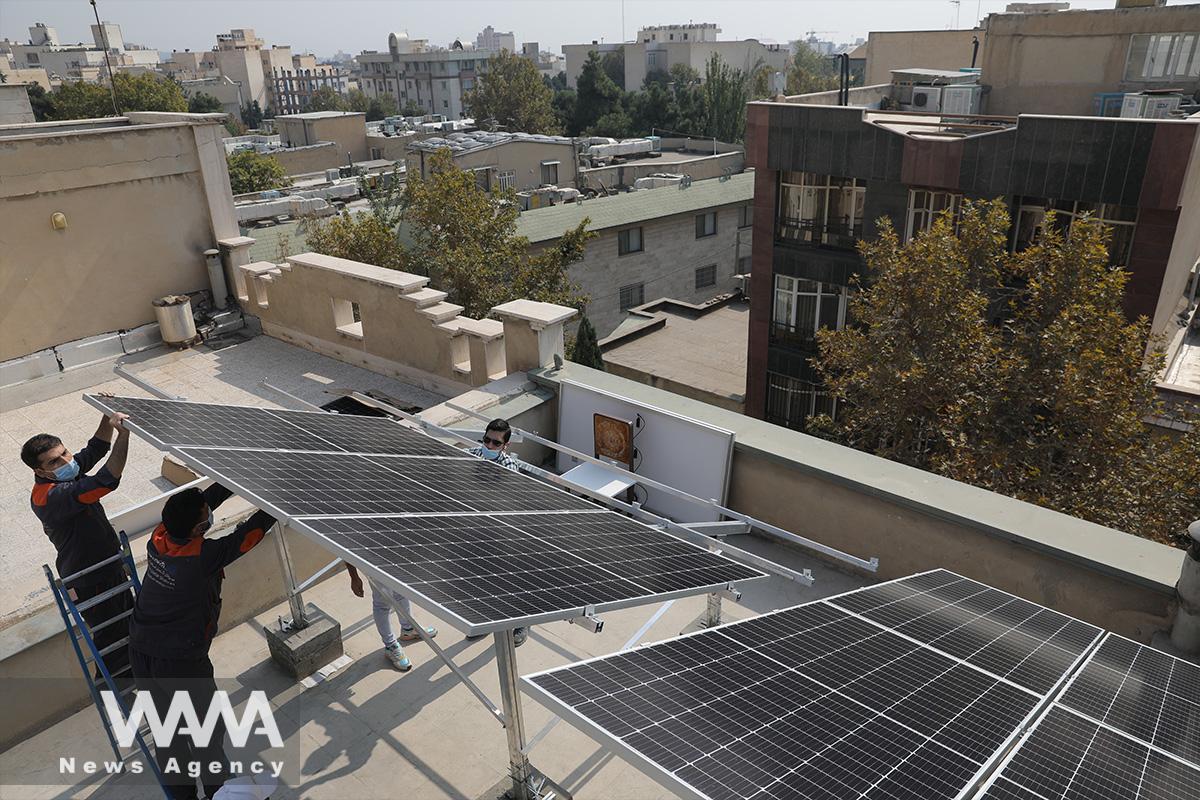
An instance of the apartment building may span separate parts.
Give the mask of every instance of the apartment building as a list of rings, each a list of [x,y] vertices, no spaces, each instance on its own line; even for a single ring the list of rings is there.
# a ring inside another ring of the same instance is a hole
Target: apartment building
[[[295,54],[289,67],[274,67],[271,78],[274,109],[277,114],[297,114],[308,108],[313,93],[323,88],[328,88],[340,94],[346,94],[349,90],[350,72],[334,65],[317,64],[315,55],[310,54]]]
[[[476,49],[494,51],[507,50],[511,53],[516,53],[516,37],[512,31],[504,32],[497,31],[489,24],[476,36],[475,45]]]
[[[474,85],[479,76],[486,72],[488,59],[497,53],[492,50],[466,49],[459,43],[450,49],[431,49],[427,40],[409,38],[406,33],[391,33],[389,37],[389,47],[387,53],[365,52],[356,57],[361,69],[359,80],[360,88],[370,98],[391,96],[400,108],[416,105],[426,113],[439,114],[454,119],[465,117],[463,97]]]
[[[854,242],[875,236],[877,220],[885,216],[907,240],[929,228],[938,211],[957,208],[964,199],[1003,197],[1012,213],[1011,250],[1020,250],[1034,240],[1048,210],[1054,209],[1066,224],[1087,211],[1112,226],[1111,260],[1131,273],[1124,304],[1128,317],[1147,316],[1155,333],[1172,333],[1187,281],[1200,252],[1200,121],[1034,116],[954,119],[929,116],[916,121],[910,116],[861,108],[752,102],[748,108],[747,164],[755,167],[755,224],[746,399],[747,414],[799,428],[809,414],[836,411],[811,366],[817,329],[844,326],[851,276],[865,272]]]
[[[702,76],[712,55],[717,54],[729,65],[748,72],[763,66],[777,72],[785,69],[790,56],[786,45],[762,43],[755,39],[737,40],[718,40],[720,27],[712,23],[689,23],[645,27],[639,30],[635,41],[616,44],[576,44],[562,45],[568,86],[575,89],[579,74],[591,51],[606,52],[623,49],[625,60],[625,88],[630,89],[640,88],[648,73],[668,71],[674,64],[684,64],[696,69]]]
[[[119,25],[109,22],[91,26],[94,44],[62,45],[55,29],[40,22],[29,28],[30,38],[26,44],[12,43],[10,57],[17,70],[44,69],[53,82],[78,80],[97,81],[108,74],[109,63],[114,71],[135,68],[157,68],[161,59],[157,50],[138,45],[125,43]]]
[[[750,271],[755,175],[746,172],[728,178],[717,178],[619,194],[523,212],[518,222],[518,233],[528,238],[534,248],[550,247],[566,231],[586,218],[597,237],[588,242],[584,259],[570,268],[570,276],[589,297],[586,312],[601,339],[614,332],[624,319],[628,310],[664,296],[687,303],[701,303],[737,288],[735,276]]]

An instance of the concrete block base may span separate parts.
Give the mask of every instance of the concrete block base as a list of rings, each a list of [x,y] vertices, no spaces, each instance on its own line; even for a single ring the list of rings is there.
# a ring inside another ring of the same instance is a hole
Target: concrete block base
[[[272,659],[287,673],[298,680],[309,676],[327,664],[344,655],[340,624],[310,602],[305,607],[305,614],[310,623],[305,628],[281,631],[273,625],[266,628],[266,636]]]

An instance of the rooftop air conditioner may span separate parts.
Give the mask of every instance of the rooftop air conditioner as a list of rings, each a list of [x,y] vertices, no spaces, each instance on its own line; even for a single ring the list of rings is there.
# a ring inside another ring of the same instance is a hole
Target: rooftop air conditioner
[[[941,108],[942,87],[918,86],[912,87],[912,110],[916,111],[931,112],[939,112]]]

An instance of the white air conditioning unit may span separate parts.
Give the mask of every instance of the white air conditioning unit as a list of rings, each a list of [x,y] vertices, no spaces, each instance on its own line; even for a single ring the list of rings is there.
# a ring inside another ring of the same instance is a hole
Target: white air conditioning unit
[[[941,108],[942,87],[914,86],[912,89],[912,100],[911,105],[913,111],[932,112],[939,112]]]

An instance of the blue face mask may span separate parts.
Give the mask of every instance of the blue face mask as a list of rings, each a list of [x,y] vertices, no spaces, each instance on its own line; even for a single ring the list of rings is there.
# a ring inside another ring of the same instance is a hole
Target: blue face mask
[[[497,449],[493,450],[484,445],[482,448],[482,455],[485,459],[492,460],[496,460],[500,457],[501,450]]]
[[[54,470],[53,474],[55,479],[59,481],[69,481],[75,479],[78,475],[80,471],[78,464],[73,460],[65,464]]]

